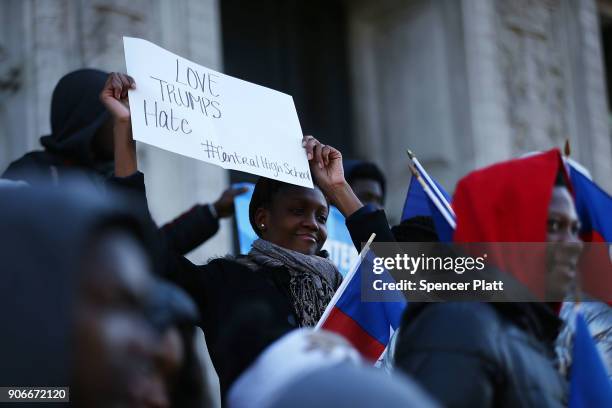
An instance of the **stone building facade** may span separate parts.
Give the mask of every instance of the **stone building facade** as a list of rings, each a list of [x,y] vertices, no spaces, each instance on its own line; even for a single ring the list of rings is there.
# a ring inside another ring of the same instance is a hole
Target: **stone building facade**
[[[367,79],[357,82],[355,102],[359,150],[385,164],[387,175],[405,174],[405,162],[399,158],[390,160],[408,146],[417,153],[425,167],[447,187],[452,189],[457,179],[472,169],[528,152],[562,146],[566,137],[570,140],[574,158],[589,168],[597,182],[612,192],[612,147],[609,126],[609,116],[597,5],[594,0],[461,0],[413,1],[385,0],[351,2],[351,46],[353,77]],[[391,177],[390,190],[398,192],[389,209],[392,214],[399,214],[406,177]]]
[[[404,150],[410,147],[429,171],[451,190],[457,179],[469,170],[530,151],[562,145],[566,137],[571,141],[573,157],[590,169],[596,181],[612,191],[612,147],[598,11],[610,5],[593,0],[353,0],[336,2],[344,14],[347,63],[345,76],[350,88],[346,100],[350,133],[339,143],[350,150],[352,156],[374,160],[382,166],[389,179],[388,213],[397,221],[408,179]],[[240,27],[221,27],[221,11],[228,0],[2,0],[0,53],[0,168],[26,151],[38,147],[38,137],[49,132],[49,100],[54,85],[63,74],[79,67],[96,67],[108,70],[124,70],[121,36],[125,35],[145,38],[204,65],[223,70],[223,33]],[[229,181],[224,170],[140,145],[139,150],[141,164],[146,173],[152,213],[162,223],[197,202],[212,200]],[[231,250],[231,228],[224,228],[214,241],[191,256],[196,261]],[[266,0],[261,4],[297,7],[299,0]],[[330,11],[318,3],[321,15]],[[291,88],[298,95],[304,86]]]

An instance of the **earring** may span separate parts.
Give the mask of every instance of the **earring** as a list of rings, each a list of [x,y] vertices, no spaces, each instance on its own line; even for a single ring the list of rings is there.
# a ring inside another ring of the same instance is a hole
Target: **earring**
[[[260,226],[260,228],[262,231],[265,230],[265,224],[262,223]]]

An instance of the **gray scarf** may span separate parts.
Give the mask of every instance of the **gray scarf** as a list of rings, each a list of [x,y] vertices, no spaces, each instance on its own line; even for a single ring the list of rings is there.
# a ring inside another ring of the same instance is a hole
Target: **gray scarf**
[[[306,255],[292,250],[286,249],[261,239],[257,239],[246,257],[236,259],[254,270],[260,267],[284,267],[289,271],[290,277],[289,290],[294,310],[297,316],[300,327],[315,326],[322,315],[342,280],[342,276],[332,262],[328,259],[313,255]]]

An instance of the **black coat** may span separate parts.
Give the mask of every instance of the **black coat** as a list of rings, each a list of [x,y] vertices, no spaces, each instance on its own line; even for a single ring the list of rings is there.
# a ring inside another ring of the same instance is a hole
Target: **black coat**
[[[455,407],[560,407],[567,404],[567,384],[554,365],[554,352],[553,345],[561,322],[548,305],[537,303],[506,303],[448,302],[444,303],[414,304],[408,305],[398,337],[394,358],[396,367],[415,378],[425,389],[446,406]]]
[[[289,292],[289,272],[284,268],[261,268],[255,271],[230,258],[221,258],[213,260],[204,265],[197,266],[182,257],[171,257],[167,277],[187,291],[196,302],[201,318],[199,325],[205,334],[207,344],[211,359],[219,376],[222,395],[237,377],[242,373],[267,346],[287,332],[297,327],[297,317],[294,311]]]
[[[368,241],[372,233],[377,234],[373,242],[395,242],[395,239],[389,227],[386,215],[384,210],[375,210],[367,204],[346,219],[346,224],[356,249],[360,251],[363,244]]]

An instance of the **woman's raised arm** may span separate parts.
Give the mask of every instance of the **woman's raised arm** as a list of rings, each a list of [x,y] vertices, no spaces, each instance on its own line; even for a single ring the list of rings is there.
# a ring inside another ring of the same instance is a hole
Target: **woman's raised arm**
[[[112,116],[114,121],[114,147],[115,175],[118,177],[126,177],[134,174],[137,170],[137,159],[135,142],[132,137],[132,132],[130,114],[130,110],[128,102],[128,89],[135,89],[135,82],[130,76],[120,73],[111,73],[108,78],[100,95],[100,99]]]

